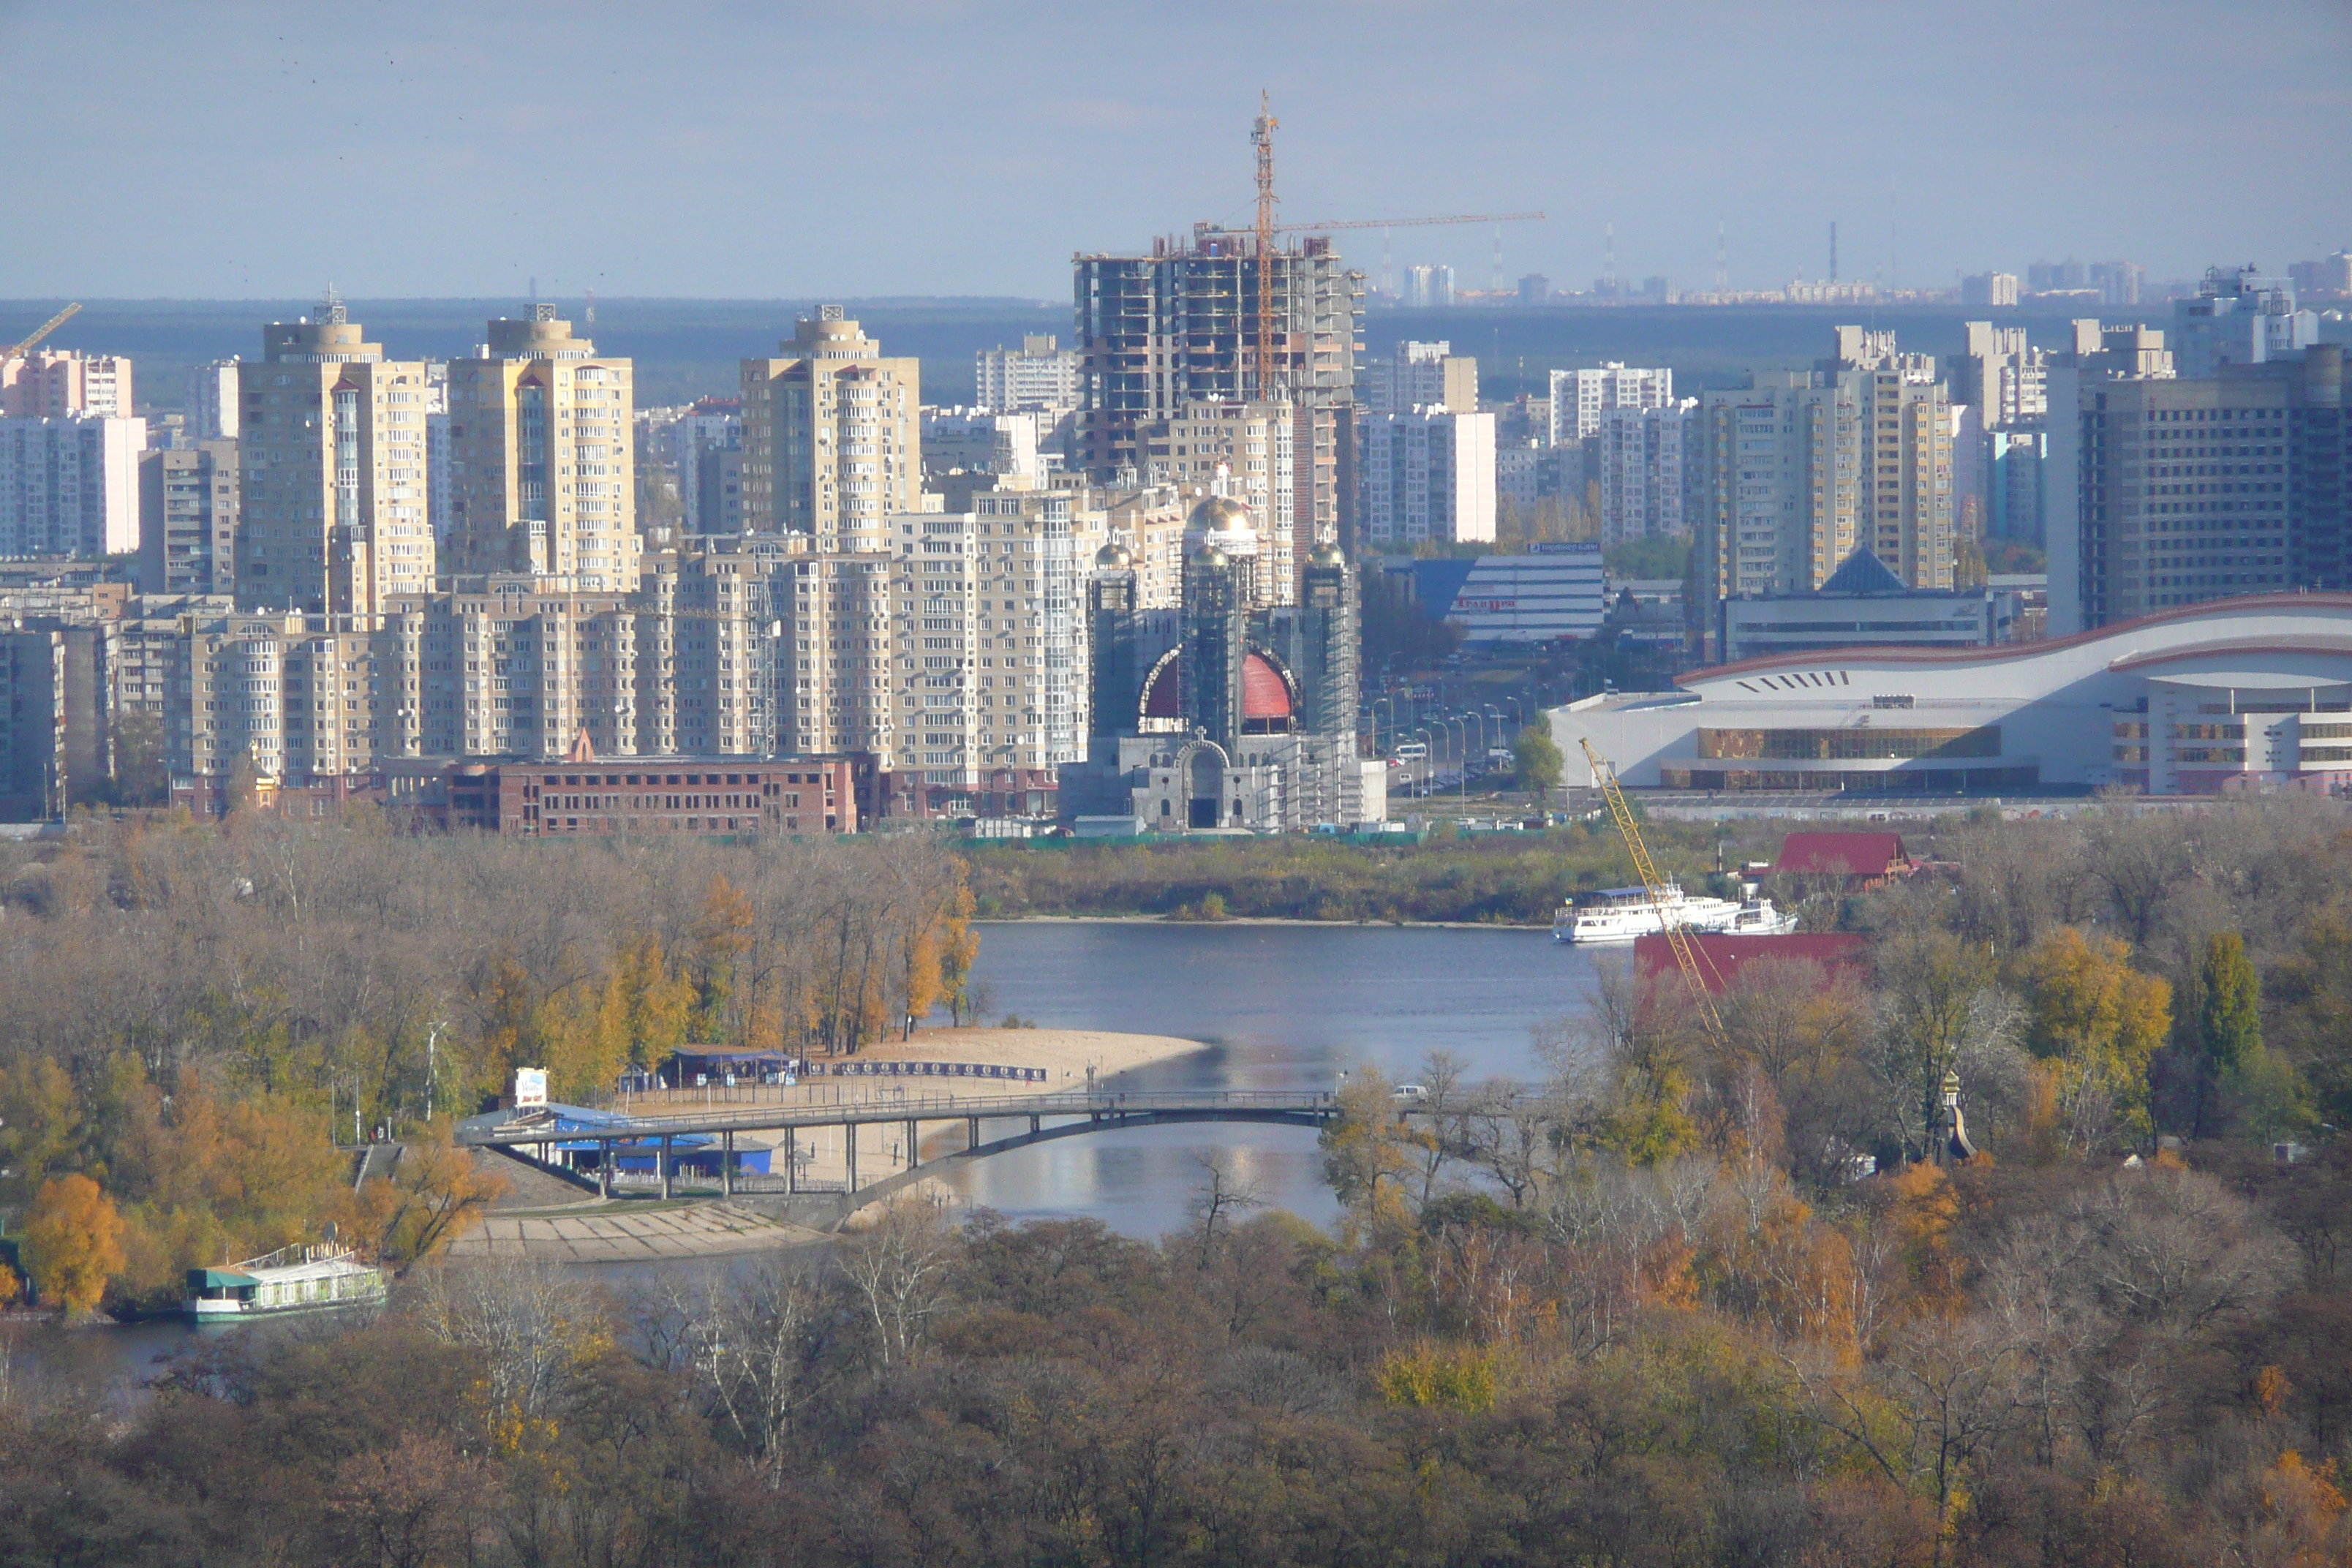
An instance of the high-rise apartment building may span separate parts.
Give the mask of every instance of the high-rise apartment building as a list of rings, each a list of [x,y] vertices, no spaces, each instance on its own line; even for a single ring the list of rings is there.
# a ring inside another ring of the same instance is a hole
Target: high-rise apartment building
[[[390,362],[331,297],[313,318],[264,327],[264,358],[239,363],[241,516],[236,548],[239,605],[327,615],[379,615],[394,594],[423,594],[433,583],[438,559],[427,513],[426,366],[421,362]]]
[[[938,407],[923,409],[920,426],[920,458],[925,480],[936,491],[948,474],[959,473],[985,482],[997,477],[1039,479],[1043,473],[1038,448],[1039,416],[1034,413],[999,412],[989,408]]]
[[[1496,536],[1496,471],[1495,416],[1489,413],[1454,413],[1441,407],[1402,413],[1360,415],[1357,423],[1359,537],[1372,550],[1409,550],[1418,544],[1492,542]]]
[[[188,370],[184,400],[184,435],[192,441],[224,440],[235,441],[238,437],[238,357],[191,366]]]
[[[177,447],[152,449],[139,455],[140,582],[147,594],[233,595],[236,540],[239,513],[238,448],[235,440],[209,439]]]
[[[2284,279],[2263,276],[2251,267],[2240,269],[2209,268],[2195,298],[2175,300],[2171,344],[2178,373],[2183,378],[2200,379],[2215,375],[2222,365],[2259,363],[2293,353],[2317,342],[2317,314],[2298,308],[2294,287]]]
[[[2070,392],[2077,418],[2052,425],[2053,484],[2074,479],[2071,507],[2052,506],[2052,630],[2086,630],[2156,611],[2212,599],[2301,588],[2342,591],[2352,584],[2352,554],[2347,554],[2346,477],[2352,466],[2344,413],[2347,387],[2342,346],[2328,344],[2253,364],[2222,364],[2216,375],[2199,377],[2125,376],[2069,366],[2053,377],[2053,398]],[[2074,549],[2061,550],[2060,532],[2070,533]]]
[[[2301,298],[2326,298],[2341,299],[2352,297],[2352,251],[2340,250],[2317,260],[2294,263],[2288,268],[2289,281]]]
[[[1629,367],[1616,361],[1599,367],[1550,372],[1549,441],[1553,446],[1581,440],[1599,432],[1601,416],[1610,408],[1661,408],[1674,402],[1671,369]]]
[[[77,414],[124,419],[134,417],[132,363],[128,357],[86,354],[77,350],[37,350],[26,355],[0,359],[0,417],[20,418],[61,417]]]
[[[1266,396],[1256,384],[1258,287],[1265,273],[1275,340],[1268,349],[1272,378],[1295,412],[1294,456],[1300,479],[1290,534],[1297,551],[1341,533],[1353,496],[1348,453],[1361,325],[1362,281],[1321,238],[1272,255],[1263,268],[1243,237],[1204,230],[1187,240],[1166,241],[1150,256],[1079,256],[1074,266],[1075,312],[1081,364],[1080,405],[1076,426],[1076,462],[1099,482],[1139,482],[1149,456],[1141,450],[1143,428],[1173,418],[1185,405],[1214,401],[1240,403]]]
[[[0,417],[0,556],[72,556],[89,558],[135,552],[140,542],[138,457],[145,443],[145,421],[77,412],[55,416]]]
[[[1776,377],[1760,376],[1746,390],[1708,390],[1700,401],[1695,539],[1700,603],[1694,606],[1694,625],[1715,625],[1715,602],[1729,596],[1805,592],[1819,588],[1866,537],[1861,500],[1863,479],[1861,412],[1850,391],[1820,375],[1797,373]]]
[[[1441,406],[1460,414],[1478,411],[1478,365],[1475,356],[1452,354],[1450,342],[1400,342],[1390,357],[1368,359],[1362,370],[1359,405],[1369,412],[1379,414],[1412,412],[1414,408]]]
[[[1995,308],[2013,308],[2018,304],[2019,280],[2015,275],[1993,271],[1964,278],[1961,284],[1962,304]]]
[[[1170,484],[1202,494],[1215,492],[1244,502],[1257,527],[1265,590],[1273,603],[1290,603],[1295,596],[1297,570],[1301,554],[1297,533],[1302,475],[1295,442],[1299,425],[1294,407],[1286,403],[1202,401],[1185,404],[1168,419],[1147,426],[1142,432],[1142,479],[1151,485]]]
[[[1407,268],[1404,303],[1411,308],[1444,308],[1453,306],[1454,289],[1454,268],[1444,265],[1414,265]]]
[[[1595,439],[1595,462],[1599,471],[1601,542],[1605,545],[1655,536],[1685,537],[1691,531],[1685,511],[1687,433],[1698,427],[1696,400],[1686,400],[1662,407],[1604,410]]]
[[[1964,322],[1964,349],[1950,363],[1950,402],[1979,409],[1985,429],[2007,428],[2042,419],[2047,409],[2045,352],[2030,344],[2025,328],[2000,328],[1989,321]]]
[[[1080,354],[1075,350],[1059,350],[1054,334],[1025,335],[1021,350],[995,348],[976,353],[974,404],[981,408],[1004,413],[1024,412],[1055,415],[1077,408],[1080,399]]]
[[[919,360],[882,357],[880,345],[832,304],[815,319],[800,321],[793,340],[782,345],[785,357],[741,361],[743,513],[748,531],[807,535],[817,552],[832,554],[886,550],[889,518],[919,509]]]
[[[446,571],[468,574],[520,573],[566,577],[591,592],[632,592],[638,584],[641,544],[635,519],[633,366],[629,359],[601,355],[547,304],[537,304],[528,319],[489,321],[484,356],[451,361],[446,375],[451,468]]]
[[[1839,327],[1837,358],[1822,363],[1822,370],[1855,405],[1861,483],[1857,494],[1857,540],[1908,588],[1940,589],[1952,587],[1957,545],[1957,498],[1948,401],[1932,356],[1900,353],[1893,333]]]

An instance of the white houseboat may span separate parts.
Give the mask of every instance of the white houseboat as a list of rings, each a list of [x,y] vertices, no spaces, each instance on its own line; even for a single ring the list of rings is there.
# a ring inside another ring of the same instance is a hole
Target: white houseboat
[[[1743,901],[1685,894],[1676,883],[1668,882],[1661,898],[1654,899],[1645,888],[1637,887],[1603,889],[1564,904],[1555,916],[1554,932],[1557,942],[1574,943],[1631,942],[1640,936],[1664,933],[1670,915],[1685,930],[1696,932],[1765,935],[1783,935],[1797,929],[1797,916],[1777,912],[1770,900],[1755,897],[1752,889]]]
[[[272,1254],[224,1267],[189,1269],[185,1311],[201,1321],[383,1302],[389,1288],[387,1269],[363,1261],[347,1248],[330,1244],[289,1247]]]

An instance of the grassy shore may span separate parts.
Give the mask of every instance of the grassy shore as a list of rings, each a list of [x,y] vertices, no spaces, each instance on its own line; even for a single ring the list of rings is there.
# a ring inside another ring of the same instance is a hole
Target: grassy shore
[[[971,881],[983,919],[1041,915],[1150,915],[1181,919],[1283,918],[1321,921],[1544,924],[1572,890],[1628,883],[1635,877],[1630,858],[1614,830],[1604,823],[1527,833],[1484,834],[1459,839],[1444,829],[1418,845],[1367,846],[1297,837],[1223,839],[1206,842],[1015,844],[971,851]],[[1716,864],[1716,831],[1660,825],[1647,835],[1662,869],[1699,886]],[[1736,829],[1747,837],[1726,838],[1727,858],[1770,853],[1780,837],[1767,826]]]

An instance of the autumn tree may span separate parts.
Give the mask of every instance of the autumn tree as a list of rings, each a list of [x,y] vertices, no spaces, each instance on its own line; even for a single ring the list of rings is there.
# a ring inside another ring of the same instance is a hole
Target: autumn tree
[[[1521,727],[1513,742],[1515,786],[1542,801],[1561,784],[1564,761],[1547,722]]]
[[[95,1311],[110,1279],[123,1269],[126,1261],[121,1246],[123,1223],[113,1201],[89,1177],[76,1173],[50,1179],[41,1186],[26,1226],[23,1253],[41,1296],[62,1304],[69,1316],[85,1318]]]
[[[1414,1163],[1412,1137],[1400,1115],[1393,1085],[1378,1068],[1366,1064],[1349,1073],[1336,1096],[1337,1115],[1326,1121],[1319,1137],[1326,1179],[1359,1229],[1403,1221],[1408,1216],[1407,1200]]]
[[[2113,1131],[2138,1141],[2149,1135],[2147,1063],[2171,1032],[2171,988],[2168,982],[2133,968],[2126,945],[2115,938],[2092,941],[2073,928],[2063,928],[2040,942],[2027,955],[2021,966],[2031,1005],[2027,1045],[2054,1072],[2060,1110],[2077,1148],[2095,1147]]]

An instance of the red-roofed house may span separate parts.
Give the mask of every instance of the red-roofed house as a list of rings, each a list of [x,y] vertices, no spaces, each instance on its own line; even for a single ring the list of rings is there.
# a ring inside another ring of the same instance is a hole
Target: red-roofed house
[[[1900,835],[1890,832],[1792,832],[1787,836],[1779,859],[1772,868],[1776,873],[1843,878],[1851,890],[1864,890],[1882,886],[1913,868]]]
[[[1687,938],[1698,956],[1698,967],[1710,991],[1720,991],[1731,984],[1743,965],[1763,959],[1806,960],[1818,963],[1832,979],[1842,970],[1859,970],[1867,961],[1868,937],[1853,932],[1798,932],[1775,935],[1745,935],[1723,933],[1692,933]],[[1645,979],[1673,975],[1677,966],[1671,944],[1662,933],[1636,937],[1633,952],[1639,972]]]

